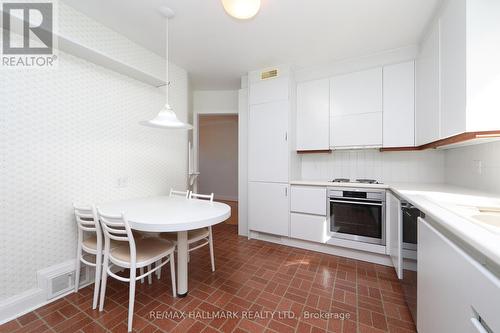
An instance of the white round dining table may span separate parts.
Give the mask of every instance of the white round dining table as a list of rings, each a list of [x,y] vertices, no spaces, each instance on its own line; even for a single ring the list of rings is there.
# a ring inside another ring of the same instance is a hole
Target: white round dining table
[[[175,196],[160,196],[154,197],[131,199],[105,203],[96,206],[103,214],[118,215],[123,214],[129,223],[131,228],[135,230],[147,232],[177,232],[177,290],[179,298],[187,295],[188,291],[188,231],[200,228],[211,226],[222,222],[228,219],[231,215],[231,208],[227,204],[216,202],[212,202],[205,200],[191,199]]]

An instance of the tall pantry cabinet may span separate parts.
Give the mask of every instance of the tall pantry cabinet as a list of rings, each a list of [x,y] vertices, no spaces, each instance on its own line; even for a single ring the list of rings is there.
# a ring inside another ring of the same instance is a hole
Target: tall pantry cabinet
[[[289,181],[291,177],[297,177],[297,169],[299,164],[294,160],[298,158],[294,152],[295,148],[294,137],[290,129],[294,128],[295,110],[294,94],[295,86],[290,70],[285,67],[279,66],[271,69],[250,72],[248,76],[249,92],[248,125],[248,219],[249,231],[254,231],[283,236],[289,236],[289,218],[290,192]]]

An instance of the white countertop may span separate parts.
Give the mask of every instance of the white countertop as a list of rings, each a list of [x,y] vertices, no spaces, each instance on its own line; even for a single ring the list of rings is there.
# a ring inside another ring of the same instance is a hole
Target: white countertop
[[[408,201],[423,212],[434,221],[468,245],[482,254],[496,265],[500,267],[500,230],[475,221],[471,217],[479,212],[476,207],[500,207],[500,195],[446,184],[426,184],[404,183],[374,184],[333,183],[325,181],[306,181],[302,180],[289,182],[293,185],[343,187],[384,188],[390,190],[402,199]]]

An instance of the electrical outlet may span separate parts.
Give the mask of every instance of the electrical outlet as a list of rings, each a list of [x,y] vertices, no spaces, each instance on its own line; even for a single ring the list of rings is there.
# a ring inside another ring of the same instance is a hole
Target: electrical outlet
[[[473,161],[474,165],[474,169],[477,175],[482,175],[483,167],[483,161],[481,160],[475,160]]]
[[[128,177],[121,177],[117,179],[116,186],[118,188],[126,188],[128,185],[129,181]]]

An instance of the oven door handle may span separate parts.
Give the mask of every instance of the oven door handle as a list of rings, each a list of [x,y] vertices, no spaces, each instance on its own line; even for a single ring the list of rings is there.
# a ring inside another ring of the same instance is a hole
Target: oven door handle
[[[336,200],[331,199],[328,201],[335,203],[342,203],[355,204],[371,206],[383,206],[383,203],[375,203],[358,201],[354,201]]]

